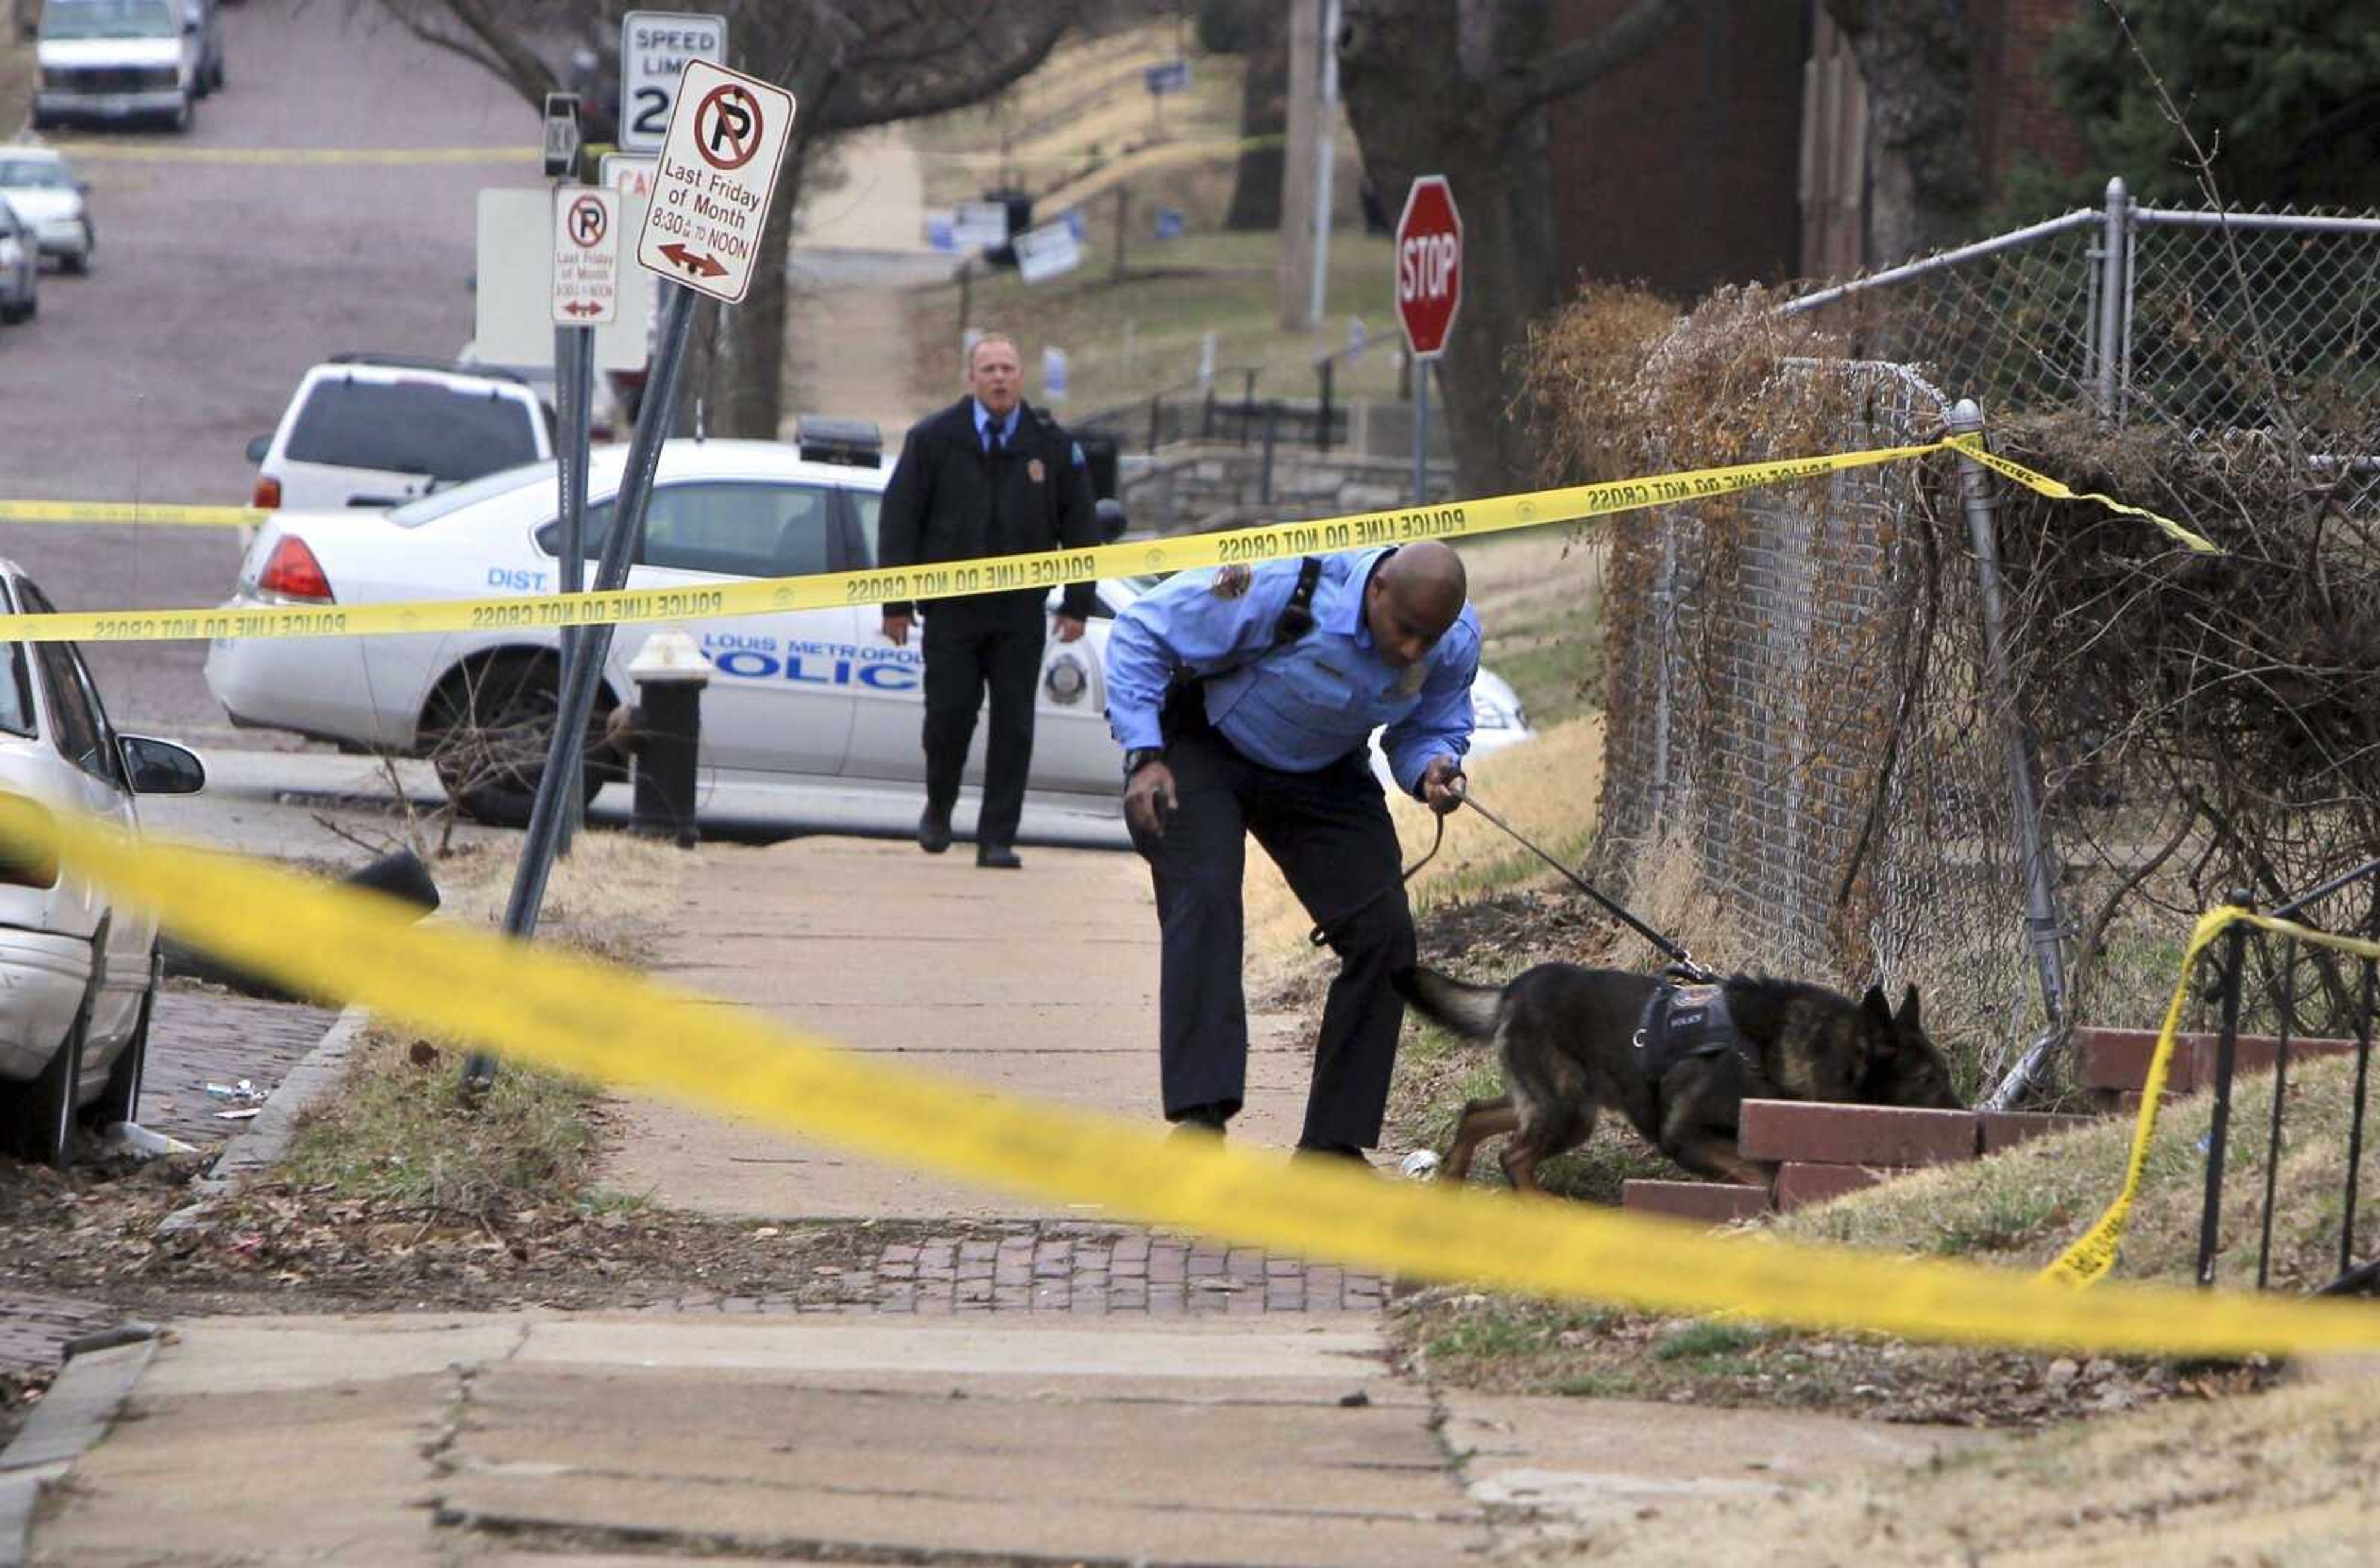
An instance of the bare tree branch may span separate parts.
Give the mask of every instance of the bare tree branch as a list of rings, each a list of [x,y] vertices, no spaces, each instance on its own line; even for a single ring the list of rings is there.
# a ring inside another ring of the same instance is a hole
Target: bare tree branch
[[[1640,0],[1630,11],[1585,38],[1553,52],[1492,95],[1490,113],[1506,123],[1554,100],[1576,92],[1637,59],[1659,42],[1686,15],[1686,0]]]

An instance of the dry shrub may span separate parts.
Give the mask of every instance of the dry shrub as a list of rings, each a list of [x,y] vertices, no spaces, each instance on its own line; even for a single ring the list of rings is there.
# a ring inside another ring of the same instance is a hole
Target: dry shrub
[[[2380,476],[2299,454],[2284,441],[2259,435],[2191,438],[2156,426],[2110,432],[2082,414],[2010,420],[1998,432],[2005,451],[2074,485],[2129,498],[2176,517],[2222,547],[2219,557],[2187,553],[2139,519],[2014,492],[2001,505],[2002,553],[2013,591],[2017,691],[2025,723],[2040,743],[2046,789],[2071,879],[2087,896],[2082,961],[2086,995],[2107,933],[2138,922],[2128,903],[2163,916],[2169,930],[2240,888],[2269,906],[2380,851]],[[2313,954],[2314,980],[2299,988],[2299,1027],[2343,1033],[2360,1010],[2347,966]],[[2326,925],[2361,924],[2371,893],[2359,889],[2314,915]],[[2171,857],[2158,876],[2122,882],[2161,844]]]
[[[1529,334],[1518,401],[1544,451],[1541,468],[1548,482],[1573,483],[1626,478],[1666,468],[1711,467],[1824,448],[1847,411],[1803,380],[1787,381],[1787,360],[1840,357],[1843,341],[1806,318],[1776,315],[1782,295],[1753,286],[1719,289],[1685,315],[1641,290],[1593,286]]]

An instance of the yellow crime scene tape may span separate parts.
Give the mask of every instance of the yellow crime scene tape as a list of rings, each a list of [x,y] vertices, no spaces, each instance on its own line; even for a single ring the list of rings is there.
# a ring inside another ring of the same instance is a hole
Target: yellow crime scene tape
[[[1043,1199],[1099,1206],[1115,1216],[1429,1281],[1462,1282],[1661,1311],[1747,1313],[1760,1320],[1958,1342],[2112,1353],[2235,1355],[2380,1350],[2380,1314],[2348,1303],[2122,1284],[2087,1295],[2014,1271],[1762,1239],[1715,1237],[1691,1225],[1582,1206],[1395,1182],[1351,1170],[1305,1168],[1230,1146],[1184,1146],[1123,1120],[1001,1094],[977,1083],[876,1061],[612,966],[447,923],[417,924],[418,911],[385,897],[200,850],[137,840],[109,826],[62,820],[19,796],[0,796],[0,840],[53,852],[74,872],[155,910],[169,929],[231,963],[307,993],[365,1005],[391,1023],[490,1048],[508,1057],[832,1142],[864,1156]]]
[[[541,164],[544,150],[539,145],[395,148],[346,148],[173,147],[152,143],[115,143],[70,140],[51,144],[57,151],[76,160],[103,162],[261,164],[451,164],[528,161]],[[593,153],[610,150],[589,145],[583,151]]]
[[[2120,1190],[2099,1219],[2043,1271],[2043,1279],[2078,1288],[2095,1285],[2112,1270],[2143,1178],[2195,963],[2206,947],[2233,924],[2246,923],[2314,945],[2326,946],[2367,957],[2380,958],[2380,942],[2323,932],[2230,905],[2208,911],[2199,918],[2181,960],[2180,974],[2145,1076],[2135,1129]]]
[[[1424,506],[1109,545],[899,568],[756,579],[700,588],[393,602],[346,605],[117,611],[0,615],[0,640],[100,642],[376,635],[565,627],[748,615],[840,606],[922,601],[1409,542],[1469,537],[1709,499],[1755,488],[1969,448],[1961,437],[1925,444],[1714,468]],[[2143,513],[2193,549],[2214,552],[2215,547],[2172,521]],[[2066,488],[2011,463],[2012,478],[2056,487],[2059,499],[2077,499]],[[0,521],[15,517],[18,503],[0,502]]]
[[[275,516],[272,510],[239,505],[16,500],[0,500],[0,522],[18,523],[194,527],[260,526]]]

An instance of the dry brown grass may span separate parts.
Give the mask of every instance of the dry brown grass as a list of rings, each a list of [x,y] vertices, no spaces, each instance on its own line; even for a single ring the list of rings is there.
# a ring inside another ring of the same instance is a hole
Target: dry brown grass
[[[1602,726],[1599,717],[1587,716],[1566,723],[1527,742],[1478,760],[1468,768],[1480,797],[1517,830],[1572,865],[1582,859],[1592,834],[1602,780]],[[1407,887],[1416,910],[1553,874],[1476,813],[1459,810],[1447,819],[1444,845]],[[1311,952],[1305,941],[1311,921],[1269,860],[1257,850],[1248,856],[1245,895],[1248,950],[1252,960],[1293,963]],[[1427,808],[1390,791],[1390,808],[1408,866],[1430,848],[1437,820]]]
[[[466,1045],[373,1027],[335,1094],[303,1123],[279,1173],[285,1185],[319,1196],[474,1213],[499,1198],[573,1195],[589,1185],[598,1139],[592,1117],[601,1095],[594,1087],[566,1076],[507,1064],[486,1094],[467,1094],[460,1082]],[[693,857],[662,842],[619,833],[581,833],[569,857],[555,864],[537,939],[617,963],[634,962],[695,864]],[[439,860],[434,869],[443,902],[437,918],[490,928],[500,922],[516,862],[516,854],[476,845]]]
[[[1532,1553],[1531,1562],[1761,1563],[1769,1568],[1864,1562],[2097,1564],[2174,1563],[2345,1564],[2367,1562],[2380,1530],[2380,1477],[2369,1459],[2380,1447],[2380,1389],[2368,1380],[2280,1390],[2259,1397],[2182,1403],[1951,1454],[1922,1468],[1882,1469],[1782,1500],[1745,1504],[1670,1503],[1599,1528],[1588,1539]]]
[[[558,942],[600,957],[626,962],[635,956],[640,940],[673,905],[685,878],[694,869],[694,857],[661,841],[626,833],[598,832],[579,834],[569,857],[555,862],[539,925],[540,939]],[[517,862],[511,839],[502,845],[467,846],[437,861],[432,869],[443,896],[441,918],[491,927],[500,923]]]

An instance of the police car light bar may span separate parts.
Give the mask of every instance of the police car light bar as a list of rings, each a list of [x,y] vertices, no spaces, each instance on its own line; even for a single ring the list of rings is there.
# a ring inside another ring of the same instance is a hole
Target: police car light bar
[[[798,454],[803,460],[872,468],[881,466],[882,440],[879,426],[872,421],[804,415],[797,419]]]

